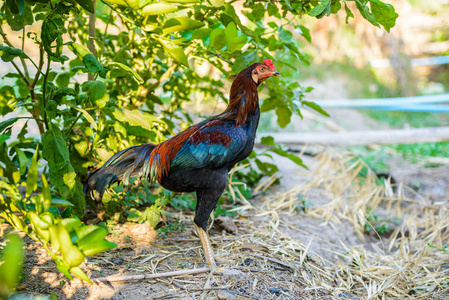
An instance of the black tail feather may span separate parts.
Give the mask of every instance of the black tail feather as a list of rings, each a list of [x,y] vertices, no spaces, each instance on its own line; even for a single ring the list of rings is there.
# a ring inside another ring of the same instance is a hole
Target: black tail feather
[[[101,201],[104,193],[108,185],[123,180],[126,185],[130,177],[141,177],[147,175],[148,166],[151,153],[156,146],[153,144],[145,144],[143,145],[130,147],[115,154],[100,168],[91,174],[85,183],[83,189],[85,194],[96,201]]]

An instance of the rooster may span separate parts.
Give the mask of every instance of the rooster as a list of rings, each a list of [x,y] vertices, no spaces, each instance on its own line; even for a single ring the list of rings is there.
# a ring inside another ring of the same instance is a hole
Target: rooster
[[[197,200],[195,211],[194,223],[203,247],[208,266],[213,270],[218,270],[215,261],[207,230],[207,225],[210,215],[227,186],[228,180],[228,173],[235,164],[248,157],[254,147],[255,135],[258,126],[260,114],[258,93],[257,88],[267,78],[280,75],[270,59],[262,63],[255,63],[242,70],[236,77],[231,86],[229,104],[224,112],[192,126],[174,136],[160,144],[145,144],[128,148],[113,155],[105,164],[90,175],[84,186],[84,193],[96,201],[100,201],[107,186],[112,183],[123,180],[126,185],[130,177],[142,177],[147,179],[151,182],[156,181],[164,188],[174,192],[196,192]]]

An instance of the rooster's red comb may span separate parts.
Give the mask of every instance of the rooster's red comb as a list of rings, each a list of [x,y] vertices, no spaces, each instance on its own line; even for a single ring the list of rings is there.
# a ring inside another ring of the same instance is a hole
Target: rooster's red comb
[[[269,68],[270,69],[274,71],[277,69],[275,68],[272,61],[270,60],[264,60],[264,62]]]

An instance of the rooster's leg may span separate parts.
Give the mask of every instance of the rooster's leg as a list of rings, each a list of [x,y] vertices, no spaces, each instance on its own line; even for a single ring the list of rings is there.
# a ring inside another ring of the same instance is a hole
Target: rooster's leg
[[[208,265],[212,271],[222,272],[222,270],[217,268],[212,248],[207,230],[207,225],[209,217],[217,203],[220,197],[226,186],[227,182],[227,168],[220,177],[217,176],[219,180],[214,180],[214,188],[197,191],[197,206],[196,204],[194,223],[202,244],[205,254],[206,260]]]
[[[199,227],[195,224],[195,226],[202,244],[208,266],[212,269],[217,269],[217,266],[215,261],[213,252],[209,237],[208,232]]]

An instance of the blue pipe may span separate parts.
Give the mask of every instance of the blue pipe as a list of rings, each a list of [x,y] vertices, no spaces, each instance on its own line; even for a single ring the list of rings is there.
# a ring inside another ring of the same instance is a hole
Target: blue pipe
[[[359,99],[337,99],[311,100],[319,105],[324,108],[368,108],[373,107],[375,108],[380,107],[405,106],[421,104],[440,103],[449,103],[449,94],[440,94],[438,95],[429,95],[423,96],[405,97],[383,98]]]

